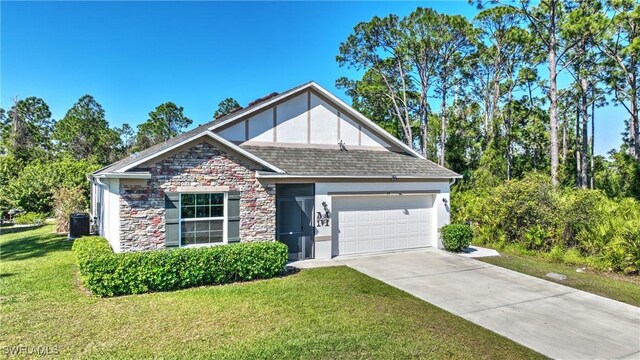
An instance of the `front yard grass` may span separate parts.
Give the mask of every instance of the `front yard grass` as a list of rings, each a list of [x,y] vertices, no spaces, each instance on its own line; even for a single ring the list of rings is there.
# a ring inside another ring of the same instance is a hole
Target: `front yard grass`
[[[306,270],[284,277],[248,283],[195,288],[180,291],[108,298],[97,298],[86,293],[79,284],[71,241],[51,233],[53,226],[46,226],[36,230],[0,236],[0,349],[13,346],[56,346],[60,357],[147,358],[313,358],[435,358],[502,359],[540,358],[538,354],[505,338],[349,268],[341,267]]]
[[[478,260],[547,280],[630,304],[636,306],[640,306],[640,276],[629,276],[620,274],[599,272],[587,269],[585,272],[575,272],[580,266],[557,263],[541,257],[528,255],[509,253],[501,253],[501,256],[497,257],[478,258]],[[545,276],[551,272],[567,275],[567,279],[563,280],[556,280]]]

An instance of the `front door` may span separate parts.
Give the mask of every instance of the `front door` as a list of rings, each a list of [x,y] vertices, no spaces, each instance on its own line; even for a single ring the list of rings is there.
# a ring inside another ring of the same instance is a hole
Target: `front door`
[[[308,259],[314,257],[313,237],[315,230],[313,220],[313,215],[314,199],[311,197],[295,197],[293,198],[282,198],[278,200],[278,207],[277,211],[278,217],[278,240],[286,244],[289,249],[289,259],[294,261]]]

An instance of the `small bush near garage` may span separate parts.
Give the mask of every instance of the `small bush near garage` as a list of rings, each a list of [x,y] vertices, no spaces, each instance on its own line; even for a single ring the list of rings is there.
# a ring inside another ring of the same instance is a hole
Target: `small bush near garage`
[[[444,226],[441,230],[443,246],[448,251],[459,252],[467,248],[471,242],[473,235],[472,229],[469,225],[459,224],[451,224]]]
[[[73,249],[76,254],[80,275],[85,286],[94,294],[102,297],[172,290],[204,285],[220,284],[258,279],[270,278],[279,275],[284,269],[287,261],[288,249],[282,242],[259,242],[243,243],[221,246],[189,248],[122,253],[114,253],[105,238],[99,237],[84,237],[74,241]]]

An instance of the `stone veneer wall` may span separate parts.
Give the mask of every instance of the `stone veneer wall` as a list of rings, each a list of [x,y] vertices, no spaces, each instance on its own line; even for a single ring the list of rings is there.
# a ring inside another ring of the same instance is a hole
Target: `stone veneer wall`
[[[175,192],[179,186],[227,186],[232,191],[240,191],[240,241],[271,240],[275,238],[275,184],[260,184],[255,177],[255,169],[240,159],[229,155],[206,142],[202,142],[186,150],[176,154],[151,166],[149,170],[152,175],[146,185],[134,185],[120,184],[120,242],[122,251],[144,250],[165,248],[164,218],[165,192]]]

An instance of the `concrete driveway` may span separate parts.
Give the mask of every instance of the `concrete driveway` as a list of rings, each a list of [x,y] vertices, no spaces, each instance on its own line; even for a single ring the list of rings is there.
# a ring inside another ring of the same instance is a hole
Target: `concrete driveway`
[[[337,258],[333,261],[346,265],[502,335],[552,358],[569,359],[614,359],[619,358],[640,359],[640,308],[509,270],[435,249],[345,258]]]

